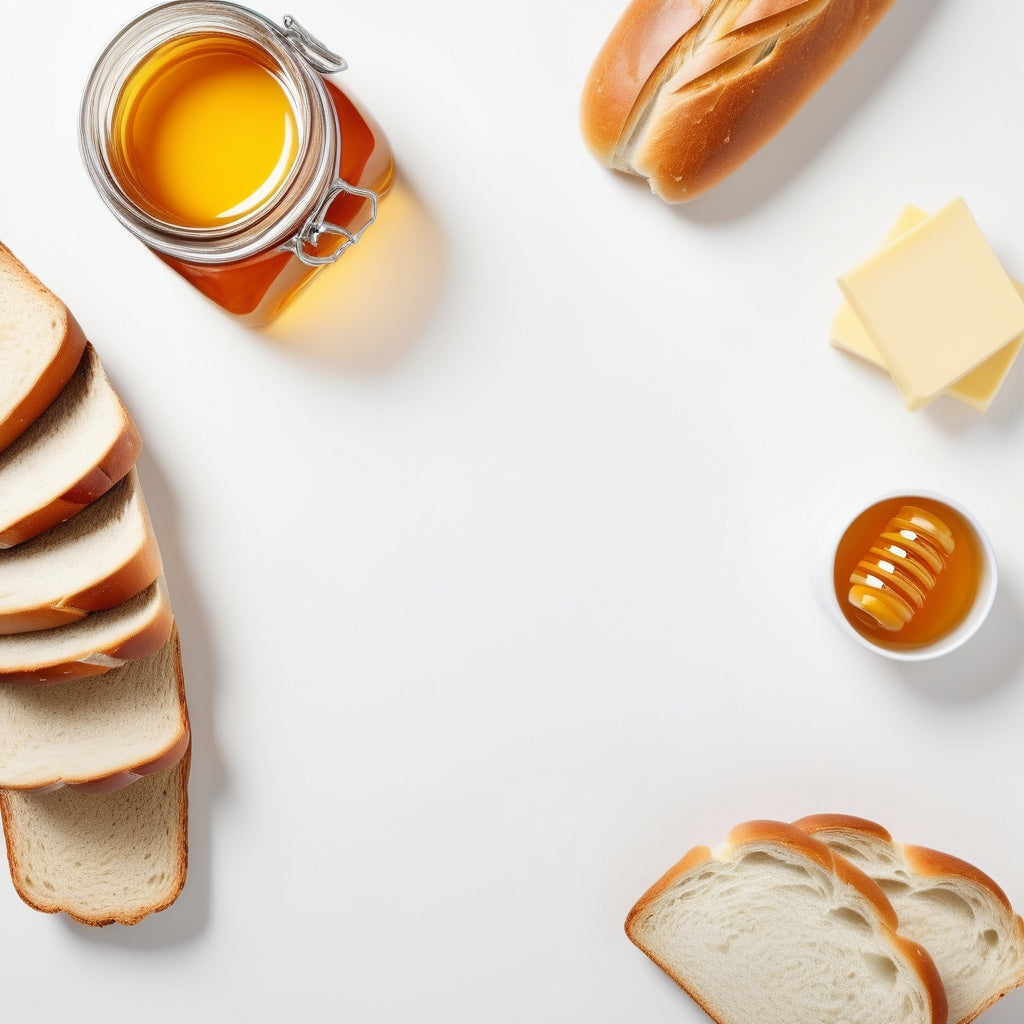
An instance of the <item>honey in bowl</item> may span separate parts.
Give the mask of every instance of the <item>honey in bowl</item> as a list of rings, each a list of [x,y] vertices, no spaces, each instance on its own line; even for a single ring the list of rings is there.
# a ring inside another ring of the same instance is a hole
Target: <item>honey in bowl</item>
[[[974,529],[957,510],[938,500],[917,496],[898,496],[878,502],[865,510],[848,526],[837,547],[833,569],[833,582],[837,603],[850,626],[871,644],[894,650],[910,650],[941,641],[960,625],[974,606],[986,567],[982,549]]]

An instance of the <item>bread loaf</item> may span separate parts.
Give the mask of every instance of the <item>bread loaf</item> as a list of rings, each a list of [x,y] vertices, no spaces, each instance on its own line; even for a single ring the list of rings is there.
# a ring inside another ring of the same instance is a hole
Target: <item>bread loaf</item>
[[[858,869],[798,828],[778,822],[756,821],[736,826],[719,852],[697,846],[650,888],[629,913],[625,928],[631,940],[675,980],[719,1024],[820,1024],[824,1021],[861,1024],[946,1024],[947,1004],[942,984],[929,954],[897,930],[897,916],[881,889]]]
[[[781,129],[810,96],[855,49],[888,10],[895,0],[633,0],[601,49],[586,82],[581,105],[582,136],[595,157],[604,165],[647,178],[654,192],[671,203],[696,198],[727,176]]]

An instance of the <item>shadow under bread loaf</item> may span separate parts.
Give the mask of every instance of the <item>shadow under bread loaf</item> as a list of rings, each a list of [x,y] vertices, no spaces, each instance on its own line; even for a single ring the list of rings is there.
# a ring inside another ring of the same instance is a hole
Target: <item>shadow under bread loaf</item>
[[[818,88],[848,58],[892,6],[895,0],[633,0],[601,48],[584,86],[581,107],[581,131],[589,149],[602,165],[646,178],[654,192],[668,202],[683,202],[701,195],[730,174],[782,128]]]

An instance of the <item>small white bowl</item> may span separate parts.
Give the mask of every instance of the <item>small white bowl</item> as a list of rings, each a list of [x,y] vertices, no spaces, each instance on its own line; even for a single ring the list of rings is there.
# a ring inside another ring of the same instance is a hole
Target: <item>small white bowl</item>
[[[817,601],[839,629],[862,646],[884,657],[898,661],[915,662],[937,658],[956,650],[975,634],[985,620],[993,604],[997,588],[998,573],[995,552],[987,535],[974,515],[956,501],[943,494],[925,488],[907,488],[864,495],[843,504],[833,515],[822,530],[812,558],[812,584]],[[855,629],[843,614],[834,587],[834,564],[838,545],[849,527],[868,508],[883,501],[904,497],[908,499],[919,497],[945,504],[958,513],[973,531],[977,540],[982,566],[977,592],[972,606],[962,621],[951,631],[930,644],[904,649],[893,648],[874,643]]]

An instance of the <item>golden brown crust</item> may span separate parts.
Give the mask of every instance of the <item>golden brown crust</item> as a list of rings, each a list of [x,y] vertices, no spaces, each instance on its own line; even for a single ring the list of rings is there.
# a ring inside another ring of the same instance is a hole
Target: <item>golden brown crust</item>
[[[602,162],[646,177],[654,191],[668,202],[684,202],[705,192],[735,170],[784,126],[803,104],[854,51],[893,4],[894,0],[745,0],[704,0],[705,19],[719,17],[738,27],[714,43],[712,54],[704,44],[705,25],[690,25],[688,10],[662,4],[663,21],[656,17],[657,4],[635,0],[600,53],[585,90],[581,120],[586,141]],[[652,64],[654,50],[670,39],[669,21],[674,13],[680,30],[665,48],[662,59],[638,91],[635,82]],[[756,6],[757,21],[746,21],[743,8]],[[651,24],[649,38],[642,30]]]
[[[885,828],[870,820],[850,815],[825,813],[806,816],[792,823],[795,827],[812,835],[821,831],[844,830],[857,831],[889,842],[893,841],[891,836]]]
[[[944,985],[932,958],[924,948],[891,929],[888,936],[893,946],[902,957],[913,965],[929,994],[932,1011],[932,1024],[946,1024],[948,1015],[948,1002]]]
[[[53,628],[80,620],[88,613],[113,608],[143,591],[158,578],[162,570],[162,561],[157,543],[150,528],[143,545],[125,562],[104,578],[50,605],[0,614],[0,636]]]
[[[86,338],[80,326],[61,301],[27,269],[7,247],[0,243],[0,263],[23,278],[26,286],[38,292],[42,307],[58,308],[63,318],[63,337],[59,347],[48,364],[22,400],[0,424],[0,450],[8,446],[46,410],[73,375],[84,353]]]
[[[656,69],[679,38],[697,24],[709,6],[709,0],[633,0],[614,27],[591,68],[584,86],[580,112],[581,129],[584,140],[594,156],[606,166],[618,166],[618,149],[635,104]]]
[[[191,750],[189,745],[175,767],[170,770],[169,784],[177,787],[179,799],[179,812],[176,824],[177,850],[176,874],[165,896],[143,908],[101,916],[92,916],[67,908],[58,895],[44,901],[28,890],[24,881],[23,867],[18,856],[16,831],[11,825],[10,791],[0,790],[0,816],[3,822],[6,848],[12,880],[19,895],[25,903],[37,910],[47,913],[63,912],[83,924],[99,928],[116,922],[130,927],[151,914],[164,910],[176,900],[184,885],[188,866],[188,798],[187,787],[190,768]],[[84,794],[83,798],[92,796],[102,799],[95,794]]]
[[[91,502],[104,494],[128,473],[135,464],[141,451],[141,439],[135,424],[125,411],[125,419],[121,432],[95,466],[63,493],[0,532],[0,548],[7,548],[28,540],[70,518]]]
[[[898,919],[892,905],[879,886],[862,871],[844,858],[838,856],[823,843],[791,824],[775,821],[760,820],[748,822],[735,827],[729,834],[728,841],[733,847],[752,842],[773,842],[798,852],[824,869],[833,873],[843,882],[858,890],[862,896],[872,904],[880,920],[894,931],[898,925]]]
[[[625,929],[631,940],[637,943],[634,933],[634,924],[638,916],[666,890],[674,881],[700,864],[712,859],[712,851],[707,846],[698,846],[693,848],[681,859],[664,873],[644,894],[636,903],[627,916]]]
[[[53,790],[65,786],[86,792],[99,793],[114,792],[136,781],[141,777],[169,769],[183,757],[190,744],[190,725],[187,707],[179,633],[176,624],[173,624],[169,641],[173,646],[172,654],[180,719],[177,736],[165,749],[156,756],[144,761],[119,765],[116,770],[97,777],[80,777],[56,775],[39,784],[28,786],[10,785],[8,789],[40,792]]]
[[[51,664],[29,665],[17,670],[0,671],[0,685],[15,684],[44,684],[105,673],[121,662],[134,660],[153,653],[166,643],[174,626],[174,620],[165,585],[161,581],[158,585],[159,602],[150,617],[140,630],[116,643],[99,648],[91,649],[86,656],[93,660],[70,660]],[[104,663],[106,659],[111,659],[110,663]]]
[[[975,866],[957,857],[924,847],[912,845],[898,845],[911,871],[924,877],[954,876],[973,882],[985,889],[1012,914],[1012,907],[1007,896],[996,882]],[[876,823],[852,816],[836,814],[820,814],[806,817],[794,822],[794,826],[811,834],[834,831],[845,832],[859,832],[882,840],[897,846],[888,831]]]
[[[902,851],[908,865],[916,874],[926,877],[954,876],[970,881],[987,890],[1009,912],[1013,912],[1009,899],[999,885],[986,874],[971,864],[957,857],[927,848],[913,845],[902,845]]]

